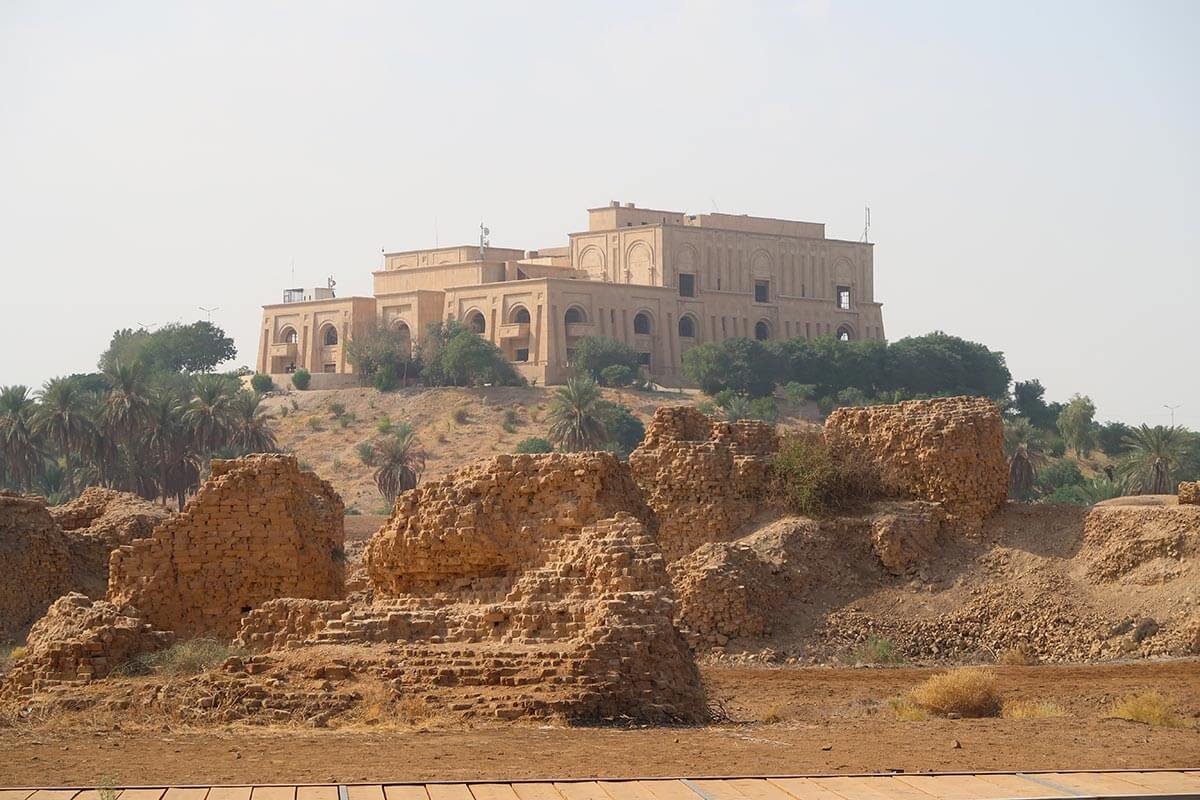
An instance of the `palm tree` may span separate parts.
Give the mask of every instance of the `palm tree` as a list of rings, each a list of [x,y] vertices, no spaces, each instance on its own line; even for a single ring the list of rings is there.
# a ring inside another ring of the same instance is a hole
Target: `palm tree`
[[[198,449],[210,453],[219,450],[226,445],[232,417],[232,399],[227,381],[219,376],[205,375],[198,378],[195,383],[194,394],[183,416],[184,420],[192,429]]]
[[[32,424],[32,419],[36,407],[34,399],[28,388],[22,385],[14,385],[0,388],[0,477],[20,489],[31,489],[43,468],[43,456],[40,439]]]
[[[261,406],[262,396],[256,392],[241,390],[235,396],[231,404],[226,444],[240,453],[265,452],[273,452],[278,449],[275,437],[268,424],[269,415]]]
[[[569,378],[566,385],[556,390],[547,418],[550,423],[549,437],[561,450],[571,452],[597,449],[608,440],[608,434],[599,413],[600,393],[598,385],[589,377]]]
[[[1176,426],[1149,426],[1143,423],[1124,438],[1130,450],[1120,465],[1120,474],[1130,481],[1131,485],[1146,494],[1167,494],[1172,490],[1171,475],[1186,455],[1188,444],[1188,432],[1184,428]]]
[[[1121,497],[1127,494],[1128,482],[1118,479],[1114,480],[1103,476],[1098,476],[1081,485],[1069,487],[1065,492],[1066,498],[1071,502],[1081,505],[1094,505],[1105,500]]]
[[[75,471],[74,454],[86,450],[94,429],[92,397],[77,380],[67,377],[58,377],[45,382],[40,395],[40,405],[33,416],[33,428],[38,435],[53,443],[63,459],[63,480],[68,494],[73,495],[75,488]]]
[[[1025,500],[1032,498],[1037,468],[1045,463],[1044,448],[1045,444],[1042,432],[1033,426],[1028,419],[1021,417],[1004,423],[1004,450],[1009,459],[1009,496],[1015,498]]]
[[[750,402],[746,397],[739,395],[734,395],[728,399],[726,403],[722,406],[722,415],[725,421],[730,422],[734,422],[750,418],[751,410]]]
[[[167,497],[174,495],[182,509],[188,491],[196,487],[199,476],[199,458],[194,449],[194,435],[184,420],[185,404],[177,393],[165,388],[152,393],[147,406],[145,433],[140,442],[142,450],[149,453],[155,476],[155,496],[159,497],[165,506]]]
[[[406,423],[400,423],[386,436],[374,441],[374,463],[377,468],[374,474],[374,480],[381,493],[391,504],[400,492],[415,488],[425,467],[426,455],[412,427]]]
[[[103,405],[101,420],[106,433],[122,443],[128,444],[132,442],[145,418],[149,401],[145,367],[141,362],[123,363],[117,360],[103,373],[110,388]]]

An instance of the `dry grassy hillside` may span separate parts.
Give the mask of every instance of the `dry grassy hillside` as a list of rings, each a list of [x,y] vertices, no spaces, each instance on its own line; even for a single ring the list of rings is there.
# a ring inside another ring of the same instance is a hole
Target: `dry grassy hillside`
[[[437,477],[475,460],[510,451],[524,438],[547,435],[546,415],[554,389],[542,387],[502,387],[475,389],[449,388],[410,388],[384,394],[372,388],[294,391],[269,397],[263,403],[273,417],[272,424],[281,450],[293,452],[319,475],[332,483],[348,507],[365,514],[389,513],[372,480],[372,470],[361,462],[355,447],[379,435],[379,425],[386,418],[393,423],[404,421],[413,425],[428,455],[425,478]],[[694,403],[698,395],[603,389],[605,399],[624,404],[645,423],[659,406]],[[504,428],[506,410],[516,413],[516,422],[510,432]],[[339,417],[334,414],[334,404],[341,404],[345,410]]]

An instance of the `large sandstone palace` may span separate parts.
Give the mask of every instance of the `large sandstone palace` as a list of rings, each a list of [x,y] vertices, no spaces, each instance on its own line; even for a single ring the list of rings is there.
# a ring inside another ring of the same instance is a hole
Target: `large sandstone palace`
[[[544,384],[561,383],[572,374],[569,364],[575,343],[586,336],[611,336],[634,347],[648,375],[665,386],[681,384],[681,353],[698,344],[740,336],[769,339],[834,335],[843,339],[883,339],[881,304],[874,299],[872,244],[826,238],[824,224],[718,213],[692,215],[615,203],[588,211],[588,230],[569,234],[569,245],[528,251],[479,244],[385,253],[383,268],[375,273],[372,297],[336,297],[332,289],[286,290],[283,302],[264,306],[257,371],[281,376],[302,367],[314,374],[314,388],[353,380],[354,366],[346,360],[343,343],[378,324],[402,332],[408,347],[416,347],[428,325],[447,319],[459,320],[500,347],[526,378]],[[321,372],[347,376],[342,380],[325,377]]]

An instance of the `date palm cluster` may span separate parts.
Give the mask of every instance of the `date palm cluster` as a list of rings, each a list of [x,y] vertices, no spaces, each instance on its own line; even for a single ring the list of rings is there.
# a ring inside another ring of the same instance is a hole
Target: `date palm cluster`
[[[0,387],[0,488],[43,494],[51,502],[63,502],[93,484],[135,493],[147,499],[174,500],[181,506],[198,487],[211,457],[230,457],[277,450],[259,394],[242,389],[236,376],[213,374],[192,376],[175,373],[152,372],[136,361],[130,364],[114,363],[101,374],[52,378],[38,392],[20,384]]]

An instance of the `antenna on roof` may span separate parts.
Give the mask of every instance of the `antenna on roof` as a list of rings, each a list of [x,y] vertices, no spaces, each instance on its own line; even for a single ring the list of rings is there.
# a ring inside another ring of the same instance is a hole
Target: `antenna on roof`
[[[871,223],[870,209],[868,205],[865,208],[865,223],[861,241],[865,243],[869,242],[869,235]]]

